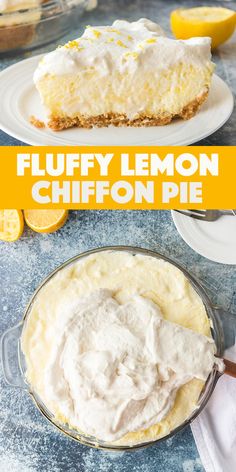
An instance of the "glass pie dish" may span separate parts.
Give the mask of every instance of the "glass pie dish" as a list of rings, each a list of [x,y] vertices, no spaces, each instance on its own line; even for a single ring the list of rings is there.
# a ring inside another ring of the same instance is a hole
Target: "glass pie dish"
[[[197,279],[192,276],[187,270],[171,259],[159,253],[147,249],[125,246],[115,246],[96,249],[80,254],[67,261],[50,274],[35,291],[25,311],[22,321],[14,327],[7,330],[3,335],[1,341],[1,346],[2,364],[5,381],[12,386],[21,388],[27,391],[44,417],[48,420],[62,432],[71,438],[85,445],[111,451],[129,451],[149,446],[173,436],[187,425],[191,423],[202,410],[208,401],[219,378],[223,374],[218,371],[216,365],[212,370],[205,383],[200,395],[197,406],[190,416],[185,421],[162,438],[136,444],[126,445],[115,445],[81,433],[56,420],[53,415],[47,408],[37,394],[28,383],[26,377],[26,363],[21,347],[21,337],[34,304],[40,291],[58,272],[84,258],[102,251],[119,251],[126,252],[132,255],[142,255],[165,260],[179,269],[184,275],[200,297],[210,321],[212,336],[215,342],[217,349],[217,357],[223,357],[224,349],[234,344],[236,331],[236,316],[226,312],[222,309],[212,305],[206,292]],[[225,373],[236,377],[236,363],[225,360]]]
[[[90,7],[90,0],[42,0],[41,4],[35,0],[35,6],[27,9],[22,9],[11,11],[0,12],[0,55],[20,53],[51,43],[64,35],[68,32],[78,27],[78,21],[84,11]]]

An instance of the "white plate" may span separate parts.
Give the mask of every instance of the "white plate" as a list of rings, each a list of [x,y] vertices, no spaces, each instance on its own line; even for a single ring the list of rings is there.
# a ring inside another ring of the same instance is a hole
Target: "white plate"
[[[15,138],[32,145],[121,145],[125,146],[132,145],[188,145],[207,137],[218,129],[227,121],[233,110],[233,97],[229,88],[218,76],[214,75],[209,96],[199,113],[189,121],[177,120],[166,126],[141,128],[128,127],[118,128],[113,127],[105,128],[83,129],[73,128],[59,132],[54,132],[49,129],[37,129],[29,123],[29,117],[33,115],[40,120],[45,121],[44,111],[37,92],[32,81],[33,73],[39,61],[41,56],[37,56],[17,63],[0,73],[0,101],[1,105],[0,128],[7,133]]]
[[[236,264],[236,216],[228,216],[226,215],[213,222],[201,221],[181,214],[173,210],[171,210],[172,218],[179,233],[184,240],[190,247],[203,256],[213,261],[226,264]]]

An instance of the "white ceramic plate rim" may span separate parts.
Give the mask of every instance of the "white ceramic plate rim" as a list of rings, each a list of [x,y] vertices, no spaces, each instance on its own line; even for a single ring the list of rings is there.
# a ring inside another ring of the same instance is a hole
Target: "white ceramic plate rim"
[[[199,221],[191,218],[175,211],[176,210],[171,210],[172,217],[176,228],[178,232],[187,245],[202,256],[208,259],[218,263],[230,265],[236,265],[236,240],[235,243],[235,250],[233,254],[232,253],[227,246],[223,246],[222,244],[218,243],[213,244],[209,237],[209,241],[211,244],[207,246],[203,244],[204,236],[202,239],[197,237],[197,231],[194,235],[193,228],[193,222]],[[232,216],[233,217],[229,216],[229,218],[236,218]],[[210,223],[214,225],[214,222]]]
[[[0,101],[2,104],[2,112],[0,118],[0,129],[15,138],[26,143],[39,146],[44,145],[101,145],[101,141],[106,142],[106,136],[113,134],[118,137],[116,142],[109,142],[108,145],[128,146],[163,145],[188,145],[203,139],[210,135],[222,127],[229,118],[233,110],[234,103],[232,93],[226,83],[216,75],[213,76],[213,80],[209,98],[200,111],[195,117],[190,120],[186,121],[179,120],[163,127],[141,128],[100,128],[89,130],[79,130],[76,128],[59,132],[54,132],[50,130],[41,130],[33,127],[29,122],[29,117],[24,116],[20,109],[23,94],[25,90],[34,91],[32,84],[32,74],[38,62],[43,55],[38,55],[19,62],[7,68],[0,73]],[[13,107],[12,111],[9,103],[9,111],[4,102],[4,96],[12,91],[12,87],[17,83],[11,84],[11,80],[17,72],[22,78],[22,86],[18,82],[17,89],[13,90],[15,94],[13,102]],[[217,109],[214,114],[214,120],[209,122],[203,116],[211,113],[211,106],[207,108],[207,104],[214,100],[214,91],[221,94],[221,100],[219,104],[213,104]],[[138,142],[132,142],[133,136],[138,136]],[[14,120],[14,110],[18,115],[18,121]],[[166,129],[170,130],[169,135],[165,136]],[[100,139],[96,143],[96,135]],[[148,140],[145,141],[145,136],[149,136]],[[68,139],[73,135],[73,140]],[[128,142],[125,141],[129,135]],[[168,143],[168,139],[173,140]],[[164,135],[160,136],[163,131]],[[188,136],[188,129],[190,133]],[[144,137],[142,140],[142,133]]]

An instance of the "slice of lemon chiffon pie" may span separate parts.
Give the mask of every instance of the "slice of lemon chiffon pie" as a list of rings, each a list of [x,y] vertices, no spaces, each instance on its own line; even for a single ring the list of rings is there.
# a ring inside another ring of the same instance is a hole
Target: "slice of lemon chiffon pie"
[[[107,126],[111,124],[117,126],[147,126],[166,125],[175,117],[186,119],[193,117],[207,97],[214,68],[211,58],[211,47],[210,38],[194,38],[187,40],[175,40],[166,37],[158,25],[146,19],[140,19],[139,21],[130,23],[126,21],[117,20],[110,26],[88,27],[80,38],[69,42],[44,56],[34,73],[34,81],[48,116],[48,126],[55,131],[75,126],[85,128]]]

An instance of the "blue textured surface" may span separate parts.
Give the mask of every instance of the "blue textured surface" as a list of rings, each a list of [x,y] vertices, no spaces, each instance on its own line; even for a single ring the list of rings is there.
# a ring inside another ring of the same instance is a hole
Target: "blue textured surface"
[[[167,211],[73,211],[64,227],[56,233],[45,235],[36,234],[27,228],[21,240],[15,243],[0,243],[0,285],[1,317],[0,334],[20,321],[25,306],[34,290],[47,274],[65,260],[85,250],[99,246],[122,244],[135,245],[157,250],[177,260],[199,278],[212,293],[212,300],[228,310],[236,312],[236,279],[235,266],[228,266],[211,262],[197,254],[187,246],[178,234],[171,219],[171,213]],[[39,413],[26,392],[5,385],[0,368],[0,472],[9,472],[162,472],[204,472],[190,429],[187,428],[171,439],[145,450],[117,455],[105,453],[82,446],[65,437],[50,425]]]
[[[98,0],[99,4],[98,8],[92,12],[88,12],[82,17],[77,30],[71,31],[68,35],[49,46],[16,57],[12,59],[7,58],[0,61],[0,70],[22,59],[41,53],[49,51],[54,49],[58,43],[62,44],[71,38],[80,36],[87,24],[94,25],[109,24],[117,18],[121,18],[129,20],[135,20],[142,17],[146,17],[155,21],[159,22],[166,32],[170,34],[169,19],[169,15],[172,10],[182,6],[190,7],[199,4],[194,0],[131,0]],[[213,60],[216,64],[216,73],[227,83],[235,96],[236,93],[236,69],[235,65],[236,51],[236,33],[233,38],[219,48],[213,56]],[[219,130],[209,137],[194,145],[236,145],[236,135],[235,131],[236,125],[236,106],[233,113],[227,123]],[[0,131],[0,145],[19,145],[24,144]],[[205,0],[204,5],[221,5],[222,3],[227,7],[236,10],[236,6],[235,1],[220,2]]]

